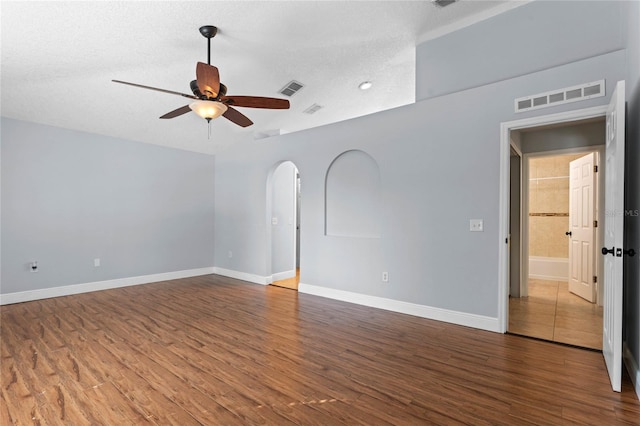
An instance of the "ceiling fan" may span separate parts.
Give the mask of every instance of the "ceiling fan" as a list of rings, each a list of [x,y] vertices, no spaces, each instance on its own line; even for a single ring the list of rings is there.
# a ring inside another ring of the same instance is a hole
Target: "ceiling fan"
[[[250,126],[254,122],[233,107],[242,107],[272,109],[288,109],[290,105],[288,100],[276,98],[252,96],[226,96],[227,87],[220,82],[218,69],[210,64],[211,40],[217,33],[217,27],[209,25],[198,28],[200,32],[208,41],[208,63],[198,62],[196,68],[196,80],[191,81],[190,86],[193,95],[117,80],[111,80],[114,82],[186,97],[195,101],[162,115],[160,119],[170,119],[193,111],[209,122],[213,119],[222,116],[242,127]]]

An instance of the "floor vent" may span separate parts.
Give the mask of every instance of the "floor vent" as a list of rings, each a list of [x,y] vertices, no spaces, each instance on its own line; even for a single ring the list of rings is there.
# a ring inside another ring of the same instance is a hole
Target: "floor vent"
[[[316,104],[314,104],[312,105],[303,111],[304,113],[309,114],[313,114],[322,108],[323,108],[323,106]]]
[[[280,93],[289,97],[293,95],[301,89],[301,88],[305,86],[301,83],[294,80],[290,82],[282,88],[279,92]]]
[[[515,112],[521,112],[548,107],[578,101],[605,96],[605,80],[598,81],[556,90],[548,92],[515,99]]]

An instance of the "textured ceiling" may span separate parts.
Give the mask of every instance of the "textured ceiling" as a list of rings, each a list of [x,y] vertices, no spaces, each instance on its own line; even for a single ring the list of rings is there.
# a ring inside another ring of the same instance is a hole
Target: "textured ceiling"
[[[295,131],[355,117],[415,102],[415,45],[421,41],[481,16],[485,17],[513,7],[502,1],[462,1],[441,9],[429,1],[205,1],[54,2],[4,1],[0,4],[2,57],[1,68],[1,114],[6,117],[149,143],[212,154],[239,140]],[[197,30],[201,25],[216,25],[220,30],[212,41],[211,63],[219,68],[221,80],[228,88],[228,95],[246,95],[284,97],[277,92],[292,79],[306,86],[292,97],[290,111],[238,108],[256,123],[244,130],[223,118],[212,121],[210,139],[206,121],[191,113],[169,120],[159,120],[158,116],[189,103],[187,98],[113,83],[112,78],[190,94],[189,82],[195,78],[195,62],[207,60],[207,43]],[[302,112],[313,104],[323,105],[322,109],[311,116]],[[358,90],[358,83],[371,80],[374,85],[369,91]]]

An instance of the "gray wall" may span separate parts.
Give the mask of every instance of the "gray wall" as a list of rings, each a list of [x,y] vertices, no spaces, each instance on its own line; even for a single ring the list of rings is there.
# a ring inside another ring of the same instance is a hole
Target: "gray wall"
[[[216,157],[216,266],[262,276],[267,275],[262,247],[266,245],[264,181],[273,165],[284,160],[292,160],[298,167],[303,178],[301,240],[301,283],[421,304],[466,313],[497,317],[499,226],[498,222],[500,122],[523,118],[541,112],[513,113],[513,99],[523,93],[535,93],[606,77],[608,94],[616,81],[625,78],[625,51],[620,51],[552,69],[464,91],[333,125],[275,137],[260,143],[239,144]],[[358,148],[372,156],[380,168],[382,202],[380,239],[370,239],[324,236],[324,178],[329,165],[341,152]],[[542,114],[605,104],[608,97],[546,109]],[[484,218],[484,232],[469,233],[469,219]],[[390,283],[381,283],[381,271],[389,271]],[[234,246],[234,259],[220,256]]]
[[[626,84],[627,110],[627,125],[625,179],[625,209],[633,211],[640,210],[640,41],[640,2],[635,1],[629,3],[628,19],[627,78]],[[624,339],[636,366],[640,366],[640,218],[636,215],[627,215],[625,219],[625,247],[634,248],[638,254],[632,258],[625,258],[625,300]],[[636,377],[636,390],[640,390],[640,377]]]
[[[607,83],[606,93],[610,94],[616,81],[626,78],[626,53],[623,49],[599,56],[602,52],[624,47],[619,31],[622,5],[614,4],[615,13],[604,13],[599,9],[581,18],[609,29],[601,34],[605,39],[580,55],[589,58],[548,69],[529,66],[523,70],[520,63],[510,61],[486,71],[476,87],[465,91],[467,75],[473,74],[478,63],[475,57],[455,54],[431,66],[440,66],[439,75],[454,75],[461,86],[449,86],[455,93],[434,97],[415,104],[328,126],[279,136],[257,143],[238,144],[216,158],[216,266],[262,276],[267,274],[263,249],[266,238],[264,214],[264,182],[272,165],[284,160],[294,161],[303,177],[301,239],[301,283],[421,304],[466,313],[498,317],[498,249],[500,241],[498,218],[499,180],[499,130],[500,122],[606,104],[609,96],[520,114],[513,112],[513,100],[518,97],[605,78]],[[377,239],[324,236],[324,176],[334,158],[349,149],[358,149],[370,154],[379,165],[382,197],[381,237]],[[530,12],[544,16],[556,11],[557,3],[536,2],[510,11],[509,23],[497,18],[466,28],[464,42],[482,46],[484,61],[490,62],[505,55],[517,55],[522,49],[538,63],[545,63],[550,51],[557,57],[565,57],[564,49],[556,43],[520,46],[519,37],[530,40],[528,35],[510,33],[513,27],[529,20]],[[418,46],[418,62],[428,63],[449,37],[459,39],[455,33]],[[575,41],[584,35],[582,24],[567,31],[567,24],[557,27],[545,27],[546,37],[571,35]],[[472,217],[484,219],[484,233],[469,233],[469,221]],[[506,51],[495,49],[491,43],[496,36],[510,40]],[[220,256],[233,246],[238,255],[231,259]],[[381,283],[380,271],[390,271],[390,283]],[[428,80],[422,69],[418,78]],[[583,13],[583,3],[574,13]]]
[[[1,137],[1,214],[2,294],[128,277],[193,269],[213,266],[214,157],[210,156],[47,126],[2,118]],[[28,262],[38,260],[39,273],[28,272]],[[101,267],[94,267],[94,258],[101,258]]]
[[[380,175],[378,166],[374,159],[364,152],[356,150],[352,150],[341,154],[334,160],[327,171],[325,183],[325,232],[326,236],[345,237],[379,238],[380,234],[380,213],[381,209],[380,196]]]
[[[606,123],[604,118],[595,122],[583,123],[573,125],[519,132],[521,137],[521,149],[524,154],[531,153],[590,146],[600,146],[604,145],[605,139],[605,131]]]
[[[535,1],[492,18],[418,46],[416,57],[416,99],[420,100],[443,95],[555,67],[624,48],[626,44],[625,36],[626,2],[612,1]],[[528,91],[525,87],[523,92],[517,92],[514,98],[537,93]],[[566,86],[554,87],[549,86],[546,90],[552,90]],[[576,81],[577,84],[590,81]]]

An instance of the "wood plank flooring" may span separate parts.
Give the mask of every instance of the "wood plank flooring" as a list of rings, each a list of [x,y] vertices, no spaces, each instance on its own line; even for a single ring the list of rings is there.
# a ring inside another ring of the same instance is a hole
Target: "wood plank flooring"
[[[592,425],[639,424],[640,404],[626,375],[622,393],[611,392],[603,360],[599,353],[516,336],[491,333],[299,293],[279,287],[256,285],[212,275],[3,306],[1,308],[1,355],[0,424],[73,425],[250,425],[255,424],[278,425],[372,425],[461,424],[480,425],[573,424]]]

